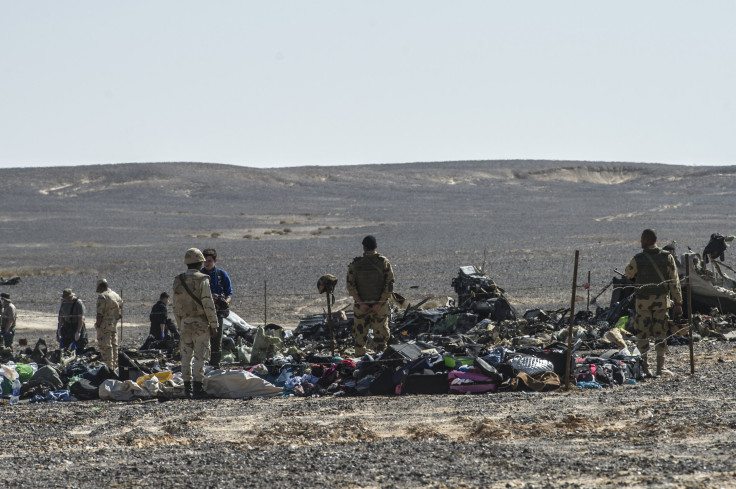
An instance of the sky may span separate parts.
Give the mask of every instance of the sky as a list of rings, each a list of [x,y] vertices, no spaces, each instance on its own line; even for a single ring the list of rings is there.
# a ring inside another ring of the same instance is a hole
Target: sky
[[[0,167],[58,166],[132,162],[194,161],[262,167],[504,159],[537,159],[648,162],[694,165],[736,164],[736,1],[497,1],[493,0],[249,1],[130,0],[123,2],[37,0],[32,2],[0,0]]]

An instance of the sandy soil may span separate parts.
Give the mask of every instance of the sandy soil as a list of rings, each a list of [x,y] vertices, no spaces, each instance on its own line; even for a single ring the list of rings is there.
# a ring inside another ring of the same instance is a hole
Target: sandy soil
[[[100,483],[116,487],[138,487],[153,484],[176,487],[248,487],[256,485],[274,487],[607,487],[733,487],[736,410],[732,405],[736,351],[730,343],[702,343],[696,349],[696,374],[690,377],[688,348],[672,347],[671,364],[678,377],[654,379],[631,386],[543,394],[499,393],[495,394],[348,398],[344,397],[113,403],[99,401],[2,407],[4,422],[14,430],[4,432],[2,441],[8,462],[0,466],[0,476],[14,487],[99,487]]]

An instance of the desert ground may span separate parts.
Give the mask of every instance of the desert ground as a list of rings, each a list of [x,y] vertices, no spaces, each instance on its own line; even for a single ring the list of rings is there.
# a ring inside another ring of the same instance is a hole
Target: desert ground
[[[432,296],[438,300],[455,295],[450,284],[460,265],[483,265],[521,313],[530,308],[559,309],[569,306],[575,250],[580,251],[578,284],[591,272],[591,293],[598,293],[637,251],[641,229],[655,227],[662,243],[676,239],[678,248],[702,251],[711,233],[734,234],[736,167],[698,167],[624,163],[544,161],[477,161],[358,166],[263,169],[196,163],[123,164],[60,168],[4,170],[0,185],[0,226],[5,251],[0,276],[21,276],[19,285],[0,287],[11,295],[19,310],[16,338],[53,340],[61,290],[71,287],[93,311],[95,279],[105,277],[125,299],[123,347],[137,347],[145,336],[149,308],[182,270],[185,249],[215,247],[235,286],[233,309],[251,324],[295,325],[302,316],[322,312],[324,300],[316,291],[316,279],[325,272],[339,276],[337,307],[349,306],[343,280],[348,263],[361,252],[360,241],[366,233],[377,236],[380,251],[391,259],[396,275],[396,290],[413,302]],[[3,459],[0,476],[11,487],[137,487],[149,485],[227,487],[735,487],[734,346],[728,342],[704,341],[695,345],[696,373],[691,376],[687,347],[671,347],[670,363],[677,376],[606,389],[534,394],[505,393],[467,396],[340,397],[114,403],[95,401],[61,404],[3,406]],[[580,288],[578,307],[584,307],[586,292]],[[725,263],[734,267],[734,255],[728,249]]]

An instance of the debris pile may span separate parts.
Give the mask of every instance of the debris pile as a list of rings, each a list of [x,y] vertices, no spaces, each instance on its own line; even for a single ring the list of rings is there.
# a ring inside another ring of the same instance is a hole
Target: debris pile
[[[573,384],[585,389],[635,383],[643,378],[642,364],[623,299],[615,294],[609,307],[576,313],[570,325],[569,309],[550,311],[531,309],[520,316],[494,281],[476,267],[461,267],[452,282],[458,300],[450,298],[443,304],[431,303],[429,298],[401,310],[393,304],[390,325],[393,340],[384,352],[352,358],[352,312],[344,311],[305,317],[293,331],[274,324],[253,327],[232,311],[224,321],[222,369],[207,368],[204,384],[205,392],[214,397],[361,395],[466,393],[521,391],[544,392],[559,389],[569,372]],[[8,347],[0,350],[3,399],[13,398],[13,388],[20,386],[19,398],[33,402],[65,401],[95,399],[124,400],[153,398],[164,399],[184,397],[177,338],[159,340],[149,337],[140,349],[120,351],[118,371],[112,373],[101,361],[100,353],[94,346],[81,351],[49,350],[43,339],[15,355]],[[694,317],[693,337],[696,342],[702,339],[736,341],[735,314],[699,314]],[[682,324],[674,323],[671,344],[684,344]]]

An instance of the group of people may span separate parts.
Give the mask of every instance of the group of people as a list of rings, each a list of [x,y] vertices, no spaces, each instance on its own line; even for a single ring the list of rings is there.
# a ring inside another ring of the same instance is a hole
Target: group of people
[[[176,276],[173,283],[174,299],[174,315],[181,332],[180,348],[182,357],[182,377],[186,397],[205,397],[203,385],[205,363],[209,360],[212,365],[219,364],[222,339],[223,315],[218,313],[217,301],[229,303],[232,289],[229,277],[214,266],[218,256],[192,248],[186,251],[184,260],[188,270]],[[385,349],[390,338],[388,325],[389,313],[389,300],[393,293],[394,277],[389,260],[377,253],[377,242],[375,237],[367,236],[362,240],[363,256],[355,258],[348,268],[347,279],[347,290],[355,301],[353,335],[357,355],[365,354],[369,329],[374,330],[374,348],[379,351]]]
[[[167,307],[171,298],[167,292],[160,293],[159,301],[152,307],[150,334],[160,340],[179,333],[185,394],[189,397],[204,397],[203,383],[205,362],[219,368],[222,353],[223,318],[227,315],[233,292],[230,276],[217,265],[217,250],[190,248],[185,254],[186,271],[176,276],[173,282],[173,312],[175,324],[169,319]],[[682,315],[682,296],[675,258],[669,251],[656,246],[657,236],[653,229],[645,229],[641,235],[641,250],[626,267],[625,275],[636,284],[636,310],[634,325],[637,335],[637,345],[642,357],[645,374],[651,376],[669,373],[664,367],[669,331],[668,310],[672,307],[675,315]],[[369,331],[373,330],[373,351],[380,352],[386,348],[390,339],[389,320],[389,302],[393,296],[394,272],[388,259],[377,252],[377,239],[370,235],[362,239],[363,254],[352,261],[347,270],[346,288],[353,301],[354,322],[352,331],[356,357],[365,355]],[[123,299],[109,287],[106,279],[97,280],[97,305],[95,326],[99,348],[104,362],[112,371],[118,366],[117,322],[122,315]],[[70,288],[62,292],[57,332],[60,348],[84,349],[88,341],[85,323],[85,306]],[[0,295],[3,308],[0,317],[4,346],[12,345],[15,326],[15,308],[6,292]],[[648,361],[651,339],[655,342],[656,374],[652,373]]]
[[[187,251],[185,258],[188,270],[174,280],[174,313],[176,324],[169,319],[167,307],[171,297],[166,291],[161,293],[149,316],[151,324],[149,334],[161,340],[180,334],[182,357],[182,374],[185,381],[185,390],[190,397],[203,395],[202,382],[205,361],[218,368],[221,358],[223,323],[225,315],[217,312],[227,309],[232,297],[232,283],[228,274],[216,265],[218,252],[210,247],[202,252],[194,248]],[[123,299],[110,288],[106,279],[99,279],[97,283],[97,295],[95,329],[102,360],[111,371],[118,367],[118,347],[117,322],[122,317]],[[88,339],[85,321],[86,310],[84,304],[71,289],[65,289],[62,294],[56,335],[60,348],[82,350],[87,347]],[[194,358],[195,380],[192,390],[192,362]]]

